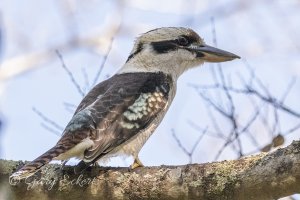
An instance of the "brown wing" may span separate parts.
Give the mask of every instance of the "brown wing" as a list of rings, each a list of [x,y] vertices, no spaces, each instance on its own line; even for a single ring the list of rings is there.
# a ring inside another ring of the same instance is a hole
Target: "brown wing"
[[[65,133],[62,139],[71,137],[75,138],[79,138],[78,134],[88,134],[89,137],[94,140],[95,145],[90,149],[86,150],[84,158],[84,162],[92,162],[106,154],[135,135],[150,124],[155,118],[159,112],[163,111],[166,106],[168,98],[171,81],[169,77],[161,73],[128,73],[114,76],[94,88],[83,100],[72,119],[66,128]]]

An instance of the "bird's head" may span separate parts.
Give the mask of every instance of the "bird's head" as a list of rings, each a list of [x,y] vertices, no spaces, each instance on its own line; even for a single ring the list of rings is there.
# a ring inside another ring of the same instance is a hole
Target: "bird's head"
[[[232,53],[207,45],[199,35],[191,29],[179,27],[163,27],[146,32],[136,39],[133,49],[127,60],[127,61],[121,72],[138,71],[147,71],[151,72],[156,71],[161,71],[177,77],[182,74],[186,70],[202,64],[205,62],[223,62],[232,60],[240,57]]]

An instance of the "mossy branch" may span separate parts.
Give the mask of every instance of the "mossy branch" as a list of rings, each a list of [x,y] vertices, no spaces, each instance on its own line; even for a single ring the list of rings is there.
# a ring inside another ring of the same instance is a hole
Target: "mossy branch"
[[[67,166],[62,172],[59,165],[47,165],[36,175],[20,182],[16,182],[10,183],[8,178],[11,173],[24,164],[23,162],[14,161],[0,160],[1,167],[0,180],[0,197],[7,199],[78,199],[82,198],[91,200],[94,199],[205,199],[211,199],[215,200],[220,199],[236,199],[240,200],[247,199],[275,199],[300,192],[300,141],[296,141],[287,147],[280,149],[268,154],[264,153],[231,161],[226,161],[201,164],[193,164],[181,166],[171,166],[149,167],[139,168],[130,172],[127,168],[114,168],[94,167],[80,175],[73,175],[73,167]]]

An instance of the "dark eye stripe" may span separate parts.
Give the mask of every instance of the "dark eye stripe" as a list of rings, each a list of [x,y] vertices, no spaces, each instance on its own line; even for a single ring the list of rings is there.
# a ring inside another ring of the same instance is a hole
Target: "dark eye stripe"
[[[160,53],[166,53],[170,51],[175,50],[177,49],[177,45],[175,41],[176,40],[169,40],[165,41],[153,42],[151,44],[155,52]]]
[[[178,36],[180,37],[174,40],[169,40],[156,42],[152,42],[151,44],[155,52],[160,53],[166,53],[170,51],[176,50],[179,46],[187,46],[194,42],[197,42],[198,39],[192,36],[191,36],[181,35],[183,36]]]

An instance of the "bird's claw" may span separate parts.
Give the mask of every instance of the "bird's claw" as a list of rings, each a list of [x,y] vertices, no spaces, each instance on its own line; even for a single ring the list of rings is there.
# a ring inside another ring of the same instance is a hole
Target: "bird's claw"
[[[134,164],[130,165],[130,169],[133,170],[139,167],[144,167],[144,166],[140,160],[138,159],[140,158],[135,158],[133,163]]]

